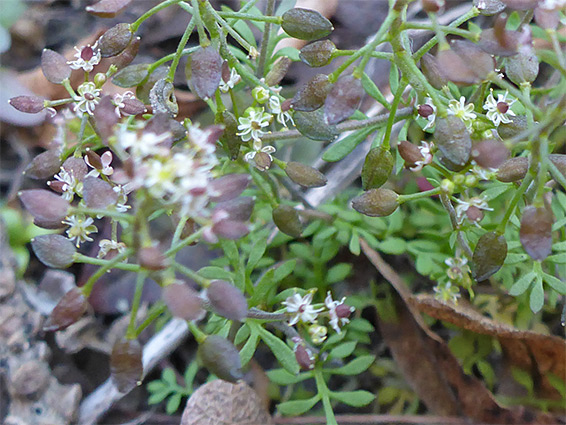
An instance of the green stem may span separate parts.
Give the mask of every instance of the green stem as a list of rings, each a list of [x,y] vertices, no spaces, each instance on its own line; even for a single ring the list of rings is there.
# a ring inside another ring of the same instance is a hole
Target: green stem
[[[174,81],[174,76],[184,49],[195,26],[194,18],[193,20],[192,18],[187,26],[178,46],[168,73],[168,80],[172,82]]]
[[[264,76],[265,70],[265,65],[270,36],[271,34],[271,23],[266,21],[264,28],[261,44],[259,56],[257,63],[256,70],[256,76],[260,78]],[[267,0],[265,16],[272,16],[275,11],[275,0]]]
[[[132,302],[130,314],[130,319],[128,328],[126,334],[126,339],[133,339],[137,336],[136,327],[136,320],[137,314],[140,304],[144,285],[147,274],[144,272],[142,272],[137,274],[136,285],[134,295]]]
[[[164,304],[159,304],[161,305],[156,305],[152,306],[147,318],[139,325],[135,331],[135,336],[136,338],[150,325],[162,314],[163,314],[166,308]]]
[[[329,390],[324,379],[324,377],[320,368],[316,367],[314,371],[314,375],[318,393],[321,396],[326,417],[327,425],[338,425],[333,411],[332,406],[330,401]]]
[[[193,280],[198,284],[201,286],[207,288],[210,284],[210,280],[205,278],[204,278],[197,273],[187,267],[175,262],[173,262],[173,268],[192,279]]]
[[[357,50],[342,50],[338,49],[333,52],[331,57],[333,58],[343,56],[351,56],[357,53],[359,51]],[[374,51],[370,53],[370,56],[375,58],[382,59],[392,60],[393,56],[393,53],[383,52]]]
[[[44,101],[44,107],[53,107],[62,105],[70,103],[74,101],[75,100],[71,98],[67,98],[65,99],[61,99],[53,101],[47,100]]]
[[[176,57],[177,53],[172,53],[168,55],[167,55],[160,59],[152,63],[148,68],[148,75],[152,74],[155,70],[156,69],[163,64],[172,60]],[[181,57],[189,55],[198,49],[200,47],[193,47],[185,49],[181,52],[180,57]]]
[[[225,12],[218,12],[218,16],[219,15],[224,18],[232,18],[236,19],[257,21],[270,23],[280,25],[282,21],[282,18],[278,16],[264,16],[251,14],[247,13],[237,12],[231,12],[227,11]]]
[[[135,33],[141,24],[147,19],[162,10],[172,5],[179,3],[182,0],[166,0],[151,9],[138,18],[137,20],[130,25],[130,29],[132,33]]]
[[[175,254],[180,250],[185,247],[191,244],[200,238],[204,231],[204,228],[200,229],[183,240],[171,246],[172,247],[163,254],[166,256],[171,256]]]
[[[179,241],[184,228],[189,218],[187,215],[180,217],[179,221],[176,227],[171,243],[171,247],[175,246]]]
[[[122,264],[121,262],[127,258],[128,256],[132,254],[133,250],[128,249],[111,260],[105,260],[93,258],[76,253],[74,257],[74,262],[79,263],[84,263],[98,265],[102,265],[94,274],[90,276],[86,283],[82,287],[81,289],[86,298],[89,296],[96,281],[101,277],[109,270],[113,268],[124,269],[130,269],[130,271],[135,271],[139,270],[140,266],[135,264]],[[127,268],[123,266],[130,266]]]
[[[512,215],[519,201],[529,186],[533,179],[533,177],[530,173],[525,176],[520,186],[515,193],[509,205],[506,210],[505,214],[503,218],[497,227],[497,232],[504,234],[506,226]]]
[[[207,335],[199,329],[197,325],[192,321],[188,322],[189,329],[195,338],[196,341],[200,344],[204,342],[207,337]]]
[[[419,199],[426,198],[436,195],[438,195],[442,192],[441,188],[437,188],[426,191],[412,194],[404,195],[399,195],[397,199],[398,203],[401,204]]]
[[[553,178],[566,190],[566,178],[561,172],[554,164],[550,159],[547,163],[548,170],[549,170]]]
[[[478,35],[467,30],[462,29],[449,26],[441,25],[437,25],[438,30],[442,33],[459,35],[459,36],[470,39],[471,41],[478,42]],[[402,25],[402,29],[413,29],[422,30],[435,31],[435,25],[410,22],[407,22]]]
[[[382,145],[383,148],[389,150],[390,148],[390,139],[393,126],[395,122],[396,114],[399,105],[402,99],[404,91],[408,84],[408,81],[403,77],[400,82],[391,105],[390,113],[389,117],[387,121],[386,129]]]
[[[210,43],[206,34],[200,13],[198,2],[198,0],[191,0],[193,11],[193,20],[195,20],[199,37],[199,45],[202,47],[207,47]]]
[[[549,161],[548,152],[548,138],[546,134],[541,134],[539,139],[538,146],[539,168],[537,174],[538,182],[535,202],[535,206],[540,207],[544,205],[543,197],[544,193],[544,187],[547,181],[547,170]]]

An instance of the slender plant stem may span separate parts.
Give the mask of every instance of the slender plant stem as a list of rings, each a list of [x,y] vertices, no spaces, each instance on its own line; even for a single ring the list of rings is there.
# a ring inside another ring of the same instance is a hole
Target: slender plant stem
[[[506,226],[514,211],[519,201],[533,180],[533,176],[529,173],[528,173],[523,180],[520,186],[516,191],[508,207],[507,208],[504,216],[497,228],[497,231],[502,234],[504,233]]]
[[[265,66],[267,55],[268,46],[271,33],[271,22],[265,22],[265,24],[262,38],[259,56],[257,63],[256,70],[256,76],[259,78],[263,77],[265,72]],[[272,16],[275,11],[275,0],[267,0],[265,16]]]
[[[216,10],[212,7],[208,1],[204,4],[208,11],[222,27],[247,51],[252,57],[257,54],[257,50],[252,46],[227,22],[220,16]]]
[[[185,247],[191,244],[197,240],[201,237],[204,231],[204,228],[200,229],[183,240],[180,241],[174,245],[168,250],[163,254],[166,256],[171,256],[175,254],[180,250]]]
[[[208,287],[210,284],[210,280],[204,278],[197,273],[187,267],[180,264],[176,262],[173,262],[173,266],[176,270],[192,279],[198,284],[203,287]]]
[[[109,270],[113,268],[119,268],[126,269],[122,266],[131,266],[131,271],[138,271],[141,266],[133,264],[122,264],[120,263],[133,253],[134,250],[128,249],[111,260],[101,260],[88,257],[81,254],[76,254],[74,260],[75,262],[80,263],[97,264],[97,260],[98,260],[98,265],[102,265],[94,274],[90,276],[86,283],[81,288],[85,297],[89,296],[96,281],[101,277]]]
[[[409,82],[403,77],[400,82],[391,105],[390,114],[387,121],[385,133],[382,145],[383,148],[389,150],[390,148],[390,139],[393,126],[395,122],[396,114],[398,107],[403,98],[403,94]]]
[[[136,328],[135,333],[136,338],[150,325],[162,314],[164,313],[166,309],[165,305],[162,304],[158,305],[153,305],[148,315],[140,325]]]
[[[550,172],[553,178],[566,190],[566,178],[553,162],[549,160],[547,164],[548,169]]]
[[[231,18],[245,20],[249,20],[268,23],[273,24],[281,24],[281,17],[275,16],[270,16],[272,15],[266,16],[256,15],[247,13],[237,12],[231,12],[227,11],[225,12],[218,12],[219,15],[224,18]]]
[[[168,77],[169,81],[173,82],[176,70],[178,66],[180,60],[183,54],[183,50],[187,43],[189,38],[192,33],[195,26],[195,20],[191,19],[185,30],[181,39],[177,47],[176,53],[174,55],[173,60],[168,73]]]
[[[370,53],[370,56],[374,58],[392,60],[394,54],[387,52],[374,51]],[[344,50],[336,49],[332,54],[332,58],[343,56],[351,56],[355,54],[356,54],[357,50]]]
[[[70,207],[68,213],[71,214],[83,214],[91,216],[102,216],[111,217],[115,219],[132,223],[136,218],[128,214],[115,211],[106,210],[100,209],[87,208],[78,206],[79,207]]]
[[[166,0],[151,9],[138,18],[137,20],[130,25],[130,29],[134,34],[139,27],[144,21],[160,11],[172,5],[179,3],[182,0]]]
[[[140,304],[144,285],[147,274],[146,272],[141,272],[137,274],[136,285],[131,307],[129,325],[125,336],[129,339],[135,339],[137,335],[136,330],[136,320],[137,314]]]
[[[478,40],[478,36],[470,31],[457,28],[451,26],[441,25],[436,26],[442,33],[449,34],[453,34],[458,35],[462,37],[467,38],[475,42]],[[435,31],[435,26],[430,24],[419,23],[411,22],[407,22],[402,25],[403,29],[413,29],[422,30]]]
[[[436,188],[427,191],[419,192],[412,194],[404,195],[400,195],[397,199],[399,204],[402,204],[408,202],[433,196],[438,195],[442,192],[441,188]]]
[[[207,36],[205,31],[203,22],[200,13],[198,2],[198,0],[191,0],[193,11],[193,20],[195,20],[198,33],[199,37],[199,45],[202,47],[207,47],[210,43]]]

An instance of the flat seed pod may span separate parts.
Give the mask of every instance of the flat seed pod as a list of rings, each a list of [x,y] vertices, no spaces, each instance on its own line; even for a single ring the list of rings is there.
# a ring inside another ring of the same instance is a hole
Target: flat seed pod
[[[90,6],[86,6],[86,11],[93,15],[103,18],[112,18],[118,15],[124,11],[126,7],[130,4],[132,0],[100,0],[100,1]]]
[[[112,63],[120,70],[131,64],[132,61],[134,60],[138,53],[141,40],[141,37],[133,37],[133,38],[129,45],[117,56],[112,59]]]
[[[291,101],[291,107],[296,111],[311,112],[318,109],[323,106],[331,85],[328,80],[328,76],[324,74],[317,74],[308,82],[299,89]]]
[[[67,63],[67,61],[64,56],[50,49],[44,49],[41,58],[41,68],[44,75],[49,82],[56,84],[61,84],[64,80],[69,78],[72,70]]]
[[[281,27],[286,33],[292,37],[304,40],[314,40],[322,38],[330,34],[334,28],[333,27],[330,21],[323,16],[317,11],[309,9],[298,8],[294,8],[289,10],[282,15],[282,20]]]
[[[473,271],[475,279],[479,282],[484,281],[497,272],[502,266],[507,255],[507,243],[504,236],[496,232],[489,232],[482,235],[478,241],[473,254]]]
[[[422,57],[420,62],[422,71],[431,85],[439,90],[448,83],[447,79],[441,74],[437,60],[434,56],[429,53],[425,53]]]
[[[61,166],[61,161],[58,149],[51,149],[37,155],[25,169],[24,174],[28,177],[35,179],[46,179],[51,177],[59,171]]]
[[[212,232],[216,235],[222,238],[230,240],[236,240],[241,238],[249,233],[249,228],[247,224],[241,221],[234,220],[230,219],[226,219],[216,222],[212,227]]]
[[[247,174],[228,174],[213,180],[210,184],[211,192],[213,194],[210,198],[212,201],[217,202],[226,201],[238,197],[248,186],[252,178]]]
[[[162,292],[162,296],[163,300],[169,309],[173,316],[186,320],[198,320],[204,317],[206,313],[202,306],[202,300],[197,292],[187,285],[183,283],[175,283],[165,287]]]
[[[324,105],[325,116],[329,124],[336,124],[350,117],[358,108],[364,93],[361,80],[350,75],[340,78],[332,87],[326,98]]]
[[[238,425],[272,425],[273,421],[256,392],[245,383],[235,384],[221,380],[214,380],[199,387],[190,397],[183,412],[180,425],[211,425],[215,424]]]
[[[168,264],[168,260],[167,259],[159,248],[155,246],[141,248],[138,252],[138,260],[141,266],[146,269],[154,271],[158,271],[167,268]]]
[[[102,97],[94,112],[93,117],[94,124],[97,134],[100,135],[102,141],[107,147],[109,138],[114,135],[114,126],[118,123],[119,119],[115,111],[116,106],[112,102],[111,96],[107,95],[107,96]]]
[[[458,171],[464,167],[469,161],[472,147],[471,139],[468,131],[462,120],[458,117],[449,115],[445,118],[439,118],[436,120],[435,137],[435,141],[441,154],[440,162],[454,171]],[[443,161],[444,158],[448,161]]]
[[[85,162],[82,158],[71,156],[63,163],[62,168],[66,171],[74,176],[77,181],[83,181],[85,177],[88,172],[87,166]]]
[[[506,59],[505,66],[505,72],[508,78],[514,83],[518,85],[525,83],[530,83],[534,82],[538,75],[539,71],[539,60],[533,49],[529,47],[525,48],[521,48],[518,54],[512,57]]]
[[[362,186],[364,190],[379,188],[387,181],[392,171],[394,163],[394,159],[389,150],[381,147],[378,147],[371,149],[365,159],[361,174],[362,180]]]
[[[133,35],[130,29],[130,25],[125,23],[119,23],[105,32],[99,39],[98,44],[101,54],[103,58],[116,56],[124,51],[132,41]]]
[[[300,50],[299,57],[304,63],[311,67],[320,67],[328,65],[332,59],[332,55],[336,49],[335,44],[329,40],[321,40],[309,44],[305,46]]]
[[[34,218],[34,223],[40,227],[54,229],[63,227],[62,222],[65,218],[70,205],[68,201],[64,199],[60,196],[50,191],[42,189],[33,189],[19,192],[20,199],[26,208]]]
[[[200,48],[189,57],[186,68],[186,74],[189,85],[196,95],[205,100],[213,96],[220,83],[222,71],[222,58],[212,45],[204,48]]]
[[[265,77],[265,84],[271,87],[279,85],[285,76],[292,62],[290,58],[283,56],[278,59],[273,65],[271,69]]]
[[[517,39],[519,34],[517,32],[504,30],[501,35],[498,35],[494,28],[482,30],[481,37],[479,43],[480,48],[490,54],[505,57],[517,55],[518,43]]]
[[[213,280],[210,284],[206,291],[207,297],[215,313],[231,320],[242,321],[247,315],[248,306],[247,301],[243,293],[237,288],[228,282],[220,280]]]
[[[476,161],[477,164],[484,168],[498,169],[505,161],[509,159],[510,153],[509,149],[502,142],[492,139],[488,139],[474,144],[471,153],[472,158]]]
[[[327,179],[325,175],[316,169],[314,168],[298,162],[288,162],[285,171],[289,178],[294,182],[304,187],[321,187],[326,185]]]
[[[30,96],[24,95],[11,98],[8,103],[17,110],[21,112],[34,114],[40,112],[45,109],[44,103],[44,99],[40,97],[36,96]]]
[[[136,340],[121,339],[116,342],[113,347],[110,358],[111,379],[118,390],[123,393],[128,392],[140,383],[143,374],[142,349],[140,343]]]
[[[109,183],[96,177],[85,177],[83,184],[83,198],[87,207],[97,209],[104,209],[110,205],[114,204],[117,202],[119,194],[115,191]]]
[[[141,64],[129,65],[125,67],[116,73],[112,78],[112,83],[118,86],[118,87],[127,88],[135,87],[144,81],[148,76],[148,72],[149,64]]]
[[[502,182],[514,182],[520,180],[524,178],[528,170],[528,158],[524,157],[517,157],[506,160],[504,163],[500,165],[497,174],[497,179]]]
[[[501,123],[497,129],[497,132],[502,139],[508,139],[513,137],[526,130],[528,127],[526,116],[522,115],[518,115],[510,117],[511,121],[510,123]]]
[[[546,208],[542,207],[538,208],[533,206],[525,207],[522,215],[519,235],[521,244],[529,256],[535,260],[542,261],[552,252],[552,231],[553,219],[552,215]]]
[[[480,81],[482,81],[486,79],[490,73],[494,72],[495,68],[495,59],[489,54],[483,51],[478,45],[466,40],[460,40],[457,39],[451,40],[450,45],[451,49],[457,53],[461,58],[475,74]]]
[[[88,303],[82,292],[77,288],[73,288],[65,294],[52,311],[43,327],[43,331],[58,331],[66,328],[79,320],[86,312],[88,308]]]
[[[502,0],[503,3],[508,7],[512,9],[519,10],[525,10],[532,9],[537,6],[540,0]]]
[[[240,197],[227,201],[219,202],[215,207],[213,211],[213,215],[220,211],[224,211],[228,216],[230,221],[234,221],[245,222],[249,220],[253,211],[255,203],[254,198],[250,197]]]
[[[198,354],[202,364],[207,368],[209,372],[226,381],[235,383],[243,377],[241,361],[238,350],[230,341],[217,335],[210,335],[199,345]]]
[[[296,238],[300,237],[303,230],[299,215],[296,209],[288,205],[280,205],[274,209],[272,215],[273,221],[280,231],[292,237]]]
[[[372,217],[383,217],[391,214],[399,207],[398,198],[398,194],[393,191],[388,189],[379,188],[377,189],[372,189],[353,199],[352,202],[352,207],[357,211],[365,215]]]
[[[321,141],[333,141],[338,137],[339,133],[334,125],[329,125],[326,121],[323,111],[321,109],[311,112],[301,112],[299,111],[295,112],[294,117],[295,125],[298,131],[304,136],[312,140]]]
[[[66,268],[73,264],[74,260],[74,255],[76,252],[76,248],[73,242],[61,235],[52,234],[36,236],[31,242],[32,248],[35,254],[44,265],[54,268]]]

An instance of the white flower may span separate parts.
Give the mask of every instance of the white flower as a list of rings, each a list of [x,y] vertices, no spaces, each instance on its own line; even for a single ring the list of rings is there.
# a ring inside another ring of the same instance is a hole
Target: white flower
[[[341,327],[350,322],[348,316],[355,310],[354,307],[348,306],[344,303],[346,298],[344,296],[341,301],[333,300],[329,290],[325,299],[325,304],[328,310],[330,318],[330,324],[334,329],[337,333],[341,334]]]
[[[70,226],[66,231],[69,239],[72,240],[76,240],[76,245],[78,248],[82,242],[89,241],[94,240],[88,236],[91,233],[97,233],[97,227],[93,223],[93,219],[90,217],[86,218],[82,215],[73,215],[67,217],[63,223]]]
[[[313,343],[317,345],[323,343],[327,336],[327,329],[326,327],[321,325],[316,324],[311,326],[308,329],[309,334]]]
[[[435,293],[435,298],[442,301],[447,302],[452,302],[456,305],[459,297],[461,296],[457,287],[453,286],[450,282],[443,283],[445,284],[440,283],[435,287],[433,289]]]
[[[481,210],[493,211],[493,208],[489,208],[488,203],[483,199],[479,197],[473,197],[466,201],[460,199],[456,199],[459,205],[455,207],[457,221],[460,225],[467,215],[468,211],[473,208],[475,215],[479,216],[479,220],[473,220],[475,224],[483,217],[483,213],[481,213]]]
[[[483,168],[473,162],[472,163],[474,164],[471,170],[470,169],[471,173],[477,176],[479,180],[491,180],[495,178],[497,174],[496,169],[491,169],[493,168],[487,169]]]
[[[95,66],[99,64],[101,59],[101,53],[97,46],[96,42],[92,47],[88,44],[80,48],[74,47],[77,53],[75,53],[75,60],[66,62],[70,65],[71,69],[77,70],[82,68],[86,72],[91,72]]]
[[[290,320],[289,325],[292,326],[300,321],[304,323],[310,322],[311,323],[315,323],[318,315],[323,309],[323,308],[316,309],[311,305],[313,296],[313,292],[309,292],[302,298],[297,292],[292,296],[288,297],[282,304],[286,306],[286,311],[289,313],[295,313],[294,317]]]
[[[418,112],[420,116],[428,121],[427,125],[422,129],[426,131],[426,130],[433,127],[435,123],[437,110],[435,105],[433,103],[431,98],[427,97],[424,104],[418,106]]]
[[[246,115],[239,118],[238,130],[241,132],[236,134],[241,137],[245,143],[251,139],[255,141],[261,141],[261,137],[267,133],[262,129],[268,126],[272,118],[271,114],[264,112],[264,109],[252,108],[248,108]]]
[[[132,189],[129,184],[124,185],[117,185],[112,188],[119,195],[115,207],[117,212],[123,213],[132,207],[126,204],[128,199],[127,196],[130,193]]]
[[[94,110],[100,99],[101,89],[97,89],[93,82],[85,82],[79,86],[77,90],[78,94],[73,98],[76,103],[77,110],[82,113],[88,113],[89,115],[93,115]]]
[[[96,258],[103,258],[107,256],[111,251],[116,251],[117,253],[121,253],[125,251],[126,247],[125,243],[121,242],[113,241],[115,240],[102,239],[99,243],[99,251]]]
[[[247,162],[252,164],[261,171],[264,171],[269,168],[273,159],[271,154],[276,152],[276,148],[272,146],[268,145],[262,147],[260,142],[254,142],[253,145],[254,150],[245,154],[243,159]],[[268,159],[267,161],[258,161],[257,158],[258,154],[267,155]]]
[[[159,199],[164,198],[168,195],[175,192],[177,188],[174,181],[176,179],[177,171],[175,168],[175,164],[171,161],[163,162],[158,159],[153,159],[148,161],[147,166],[147,172],[144,184],[149,190],[150,194],[155,198]]]
[[[468,264],[467,266],[468,261],[466,258],[460,257],[452,257],[454,258],[449,258],[445,260],[445,264],[450,268],[447,271],[447,275],[451,280],[456,281],[462,281],[467,275],[470,271]]]
[[[459,101],[451,100],[447,111],[449,115],[454,115],[462,119],[469,131],[471,130],[472,126],[472,121],[477,117],[474,112],[474,105],[471,103],[467,105],[465,103],[466,97],[462,96]]]
[[[112,160],[113,160],[113,156],[111,151],[105,151],[100,157],[102,167],[99,171],[95,166],[93,166],[90,162],[88,155],[85,155],[84,159],[86,164],[94,170],[89,171],[88,176],[98,177],[100,173],[105,174],[103,175],[109,176],[113,174],[114,170],[111,166]]]
[[[62,192],[62,198],[68,201],[70,201],[74,198],[74,194],[81,195],[82,191],[82,183],[77,181],[73,174],[68,172],[62,166],[59,173],[53,177],[62,184],[60,188]],[[51,186],[52,182],[47,183]]]
[[[423,160],[416,161],[414,166],[410,167],[410,171],[416,172],[420,171],[426,165],[432,163],[433,157],[431,151],[434,146],[432,142],[429,143],[425,141],[421,141],[421,146],[417,147],[423,157]]]
[[[287,129],[287,120],[294,126],[294,122],[291,115],[288,111],[283,112],[281,108],[281,104],[280,100],[278,96],[271,96],[269,99],[269,109],[272,114],[276,115],[277,121],[281,124]]]
[[[115,106],[115,112],[118,118],[128,115],[128,114],[123,113],[125,112],[121,110],[126,107],[124,100],[132,99],[136,99],[134,93],[130,91],[127,91],[122,94],[117,93],[113,97],[113,102]]]
[[[123,149],[127,149],[131,148],[131,153],[135,160],[139,160],[153,155],[160,156],[167,156],[171,150],[167,147],[160,144],[168,139],[172,135],[168,132],[157,135],[152,132],[143,132],[141,135],[136,132],[128,131],[123,131],[119,136],[119,143]]]
[[[231,68],[230,75],[228,81],[221,80],[219,87],[222,92],[227,93],[229,90],[234,88],[236,84],[240,82],[241,81],[241,77],[240,76],[237,72],[235,68]]]
[[[487,97],[485,104],[483,105],[483,109],[488,111],[486,114],[487,118],[491,120],[497,128],[501,123],[509,123],[513,121],[508,116],[515,116],[515,114],[510,108],[516,100],[509,102],[507,101],[508,91],[503,95],[499,93],[496,101],[493,95],[493,89]]]

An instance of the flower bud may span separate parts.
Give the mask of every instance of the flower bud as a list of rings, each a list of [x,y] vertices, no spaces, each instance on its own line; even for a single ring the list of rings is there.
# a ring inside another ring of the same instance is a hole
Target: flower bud
[[[484,168],[496,169],[509,158],[510,152],[504,143],[493,139],[490,139],[474,144],[471,153],[472,158],[476,161],[477,164]]]
[[[58,331],[66,328],[79,320],[86,312],[88,308],[88,302],[79,288],[73,288],[65,294],[52,311],[49,316],[42,329],[47,332],[54,331]]]
[[[243,293],[237,288],[228,282],[220,280],[214,280],[206,290],[206,295],[215,313],[228,319],[236,321],[243,321],[247,315],[248,308],[247,301]]]
[[[308,82],[300,88],[292,99],[291,106],[294,110],[299,111],[310,112],[318,109],[324,105],[325,100],[330,88],[330,84],[328,80],[328,76],[324,74],[317,74]]]
[[[439,69],[439,66],[435,57],[429,53],[425,53],[422,57],[420,62],[422,71],[425,76],[431,85],[435,88],[439,90],[449,82],[442,75]]]
[[[132,41],[133,35],[130,29],[130,24],[123,23],[119,23],[105,32],[98,40],[98,45],[101,55],[103,58],[116,56],[124,51]]]
[[[168,263],[167,258],[164,256],[159,248],[154,246],[149,247],[145,247],[140,249],[138,253],[138,259],[140,266],[146,269],[154,271],[162,270],[168,267]]]
[[[332,56],[336,49],[335,44],[329,40],[322,40],[314,42],[303,47],[300,51],[299,58],[306,64],[311,67],[320,67],[328,65],[332,61]]]
[[[61,162],[58,149],[50,149],[36,156],[26,168],[24,174],[28,177],[35,179],[46,179],[54,175],[60,170]]]
[[[143,375],[142,348],[140,344],[137,340],[122,339],[116,341],[112,349],[110,359],[111,379],[118,390],[122,393],[127,393],[136,386],[140,384]]]
[[[202,364],[207,368],[209,372],[226,381],[234,383],[243,377],[242,368],[239,352],[233,344],[228,340],[217,335],[210,335],[199,345],[198,354]]]
[[[41,189],[33,189],[19,192],[20,199],[26,208],[34,218],[34,223],[40,227],[51,229],[55,229],[63,227],[62,222],[66,216],[70,205],[68,201],[56,194],[47,190]]]
[[[301,369],[306,371],[314,369],[315,362],[316,358],[310,349],[306,347],[306,346],[303,340],[297,337],[293,339],[295,343],[294,351],[296,360],[299,365]]]
[[[220,83],[222,70],[222,58],[212,45],[204,48],[201,47],[190,56],[186,67],[185,72],[190,88],[199,97],[205,100],[213,96]]]
[[[154,85],[149,94],[150,102],[154,113],[165,113],[174,118],[178,113],[179,109],[175,95],[173,84],[166,79],[159,79]]]
[[[539,71],[539,61],[534,51],[531,47],[522,47],[516,55],[506,59],[505,72],[508,78],[515,84],[520,85],[523,83],[530,83],[534,82],[538,75]]]
[[[262,104],[268,101],[270,96],[269,90],[261,86],[256,86],[252,91],[252,98],[259,103]]]
[[[71,74],[71,69],[67,63],[67,60],[61,54],[49,49],[44,49],[41,58],[41,65],[42,71],[47,80],[55,84],[61,84],[64,80],[69,78]]]
[[[292,62],[288,57],[280,57],[273,65],[268,73],[265,78],[265,84],[271,87],[276,86],[282,81],[286,74]]]
[[[538,207],[530,206],[525,208],[522,215],[519,234],[521,243],[525,251],[533,260],[542,261],[552,252],[552,232],[553,218],[550,211],[543,207]]]
[[[103,86],[106,83],[107,79],[106,74],[102,73],[97,73],[94,77],[94,82],[96,87],[99,88]]]
[[[352,202],[352,207],[357,211],[365,215],[372,217],[380,217],[387,216],[393,213],[399,207],[398,199],[399,195],[393,191],[388,189],[379,188],[377,189],[372,189],[353,199]]]
[[[87,207],[97,209],[104,209],[107,207],[116,203],[118,199],[119,195],[112,187],[109,183],[96,177],[89,176],[84,179],[83,186],[83,199]]]
[[[475,175],[469,174],[465,176],[464,185],[470,188],[475,187],[476,187],[479,181],[477,176]]]
[[[322,38],[330,34],[334,28],[333,27],[330,21],[323,16],[317,11],[309,9],[298,8],[294,8],[289,10],[282,15],[282,20],[281,27],[287,34],[294,38],[311,41]]]
[[[464,168],[470,158],[472,145],[470,136],[466,126],[460,118],[450,115],[444,118],[438,118],[436,121],[436,126],[434,135],[436,143],[441,154],[440,161],[448,168],[453,171],[458,171]]]
[[[504,139],[508,139],[516,136],[528,128],[527,118],[523,115],[509,117],[512,121],[509,123],[501,123],[497,129],[499,136]]]
[[[361,80],[350,75],[340,78],[331,88],[324,102],[324,110],[326,119],[329,124],[336,124],[351,116],[359,108],[364,91]]]
[[[424,158],[419,148],[414,144],[405,140],[398,143],[397,147],[399,154],[405,162],[405,166],[408,168],[414,167],[417,161],[423,161]]]
[[[497,14],[501,12],[505,9],[506,5],[499,0],[474,0],[474,6],[479,10],[482,15],[487,16],[492,16]]]
[[[162,295],[163,300],[173,316],[186,320],[199,320],[203,318],[206,313],[202,306],[202,300],[197,292],[187,285],[183,283],[174,283],[163,288]]]
[[[441,181],[440,188],[443,193],[450,195],[454,192],[455,188],[455,182],[452,181],[448,179],[444,179]]]
[[[484,281],[497,272],[502,266],[507,255],[507,244],[504,235],[494,232],[487,232],[480,237],[473,253],[473,274],[475,279],[479,282]]]
[[[33,238],[31,242],[33,251],[39,260],[46,266],[54,268],[66,268],[73,264],[76,251],[75,245],[68,239],[63,236],[54,234],[49,234],[47,235],[41,235]]]
[[[299,111],[295,112],[294,117],[295,125],[298,131],[304,136],[312,140],[323,141],[334,141],[338,137],[339,133],[335,125],[329,125],[326,120],[322,110],[319,109],[312,112],[301,112]]]
[[[288,205],[280,205],[274,209],[273,208],[272,217],[274,222],[280,231],[292,237],[296,238],[300,237],[303,230],[299,215],[296,209]]]
[[[524,157],[516,157],[507,160],[502,164],[500,166],[497,173],[497,179],[502,182],[514,182],[520,180],[524,178],[528,170],[528,158]]]
[[[387,181],[392,171],[394,163],[394,159],[389,150],[382,147],[378,147],[371,149],[365,159],[361,174],[362,182],[362,186],[364,190],[379,188]]]
[[[310,188],[311,187],[321,187],[326,185],[327,179],[325,175],[316,169],[301,163],[292,161],[287,163],[285,170],[288,177],[294,182],[304,187]]]
[[[93,15],[103,18],[111,18],[115,17],[124,11],[126,7],[130,4],[132,0],[101,0],[96,3],[90,6],[86,6],[86,11]]]
[[[8,103],[17,110],[21,112],[34,114],[40,112],[45,109],[44,103],[44,99],[37,96],[28,96],[24,95],[11,98]]]

